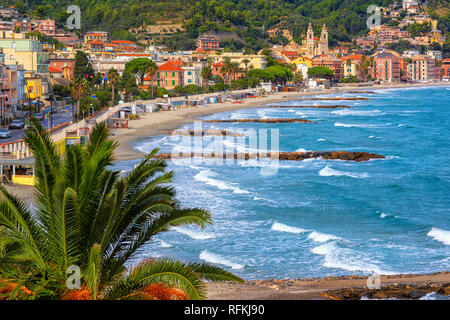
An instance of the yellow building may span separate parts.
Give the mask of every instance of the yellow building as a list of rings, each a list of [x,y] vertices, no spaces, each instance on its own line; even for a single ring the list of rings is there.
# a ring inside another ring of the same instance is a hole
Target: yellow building
[[[231,62],[238,62],[240,67],[240,68],[244,69],[248,68],[250,70],[251,66],[255,69],[266,69],[266,57],[263,55],[256,55],[250,54],[246,55],[240,52],[224,52],[219,55],[213,54],[207,56],[212,59],[212,64],[215,64],[221,61],[226,57],[230,58]],[[248,59],[247,66],[244,62]]]
[[[32,100],[40,98],[42,95],[42,82],[40,78],[31,78],[29,79],[25,79],[25,91],[26,97]]]
[[[300,65],[305,65],[309,67],[312,67],[312,59],[306,58],[308,57],[301,56],[290,62],[293,64],[297,66]]]
[[[0,46],[3,50],[5,62],[6,65],[12,65],[16,64],[23,65],[25,70],[33,71],[40,73],[44,73],[48,72],[48,52],[44,52],[41,44],[37,39],[33,38],[26,39],[25,34],[10,32],[0,33]]]

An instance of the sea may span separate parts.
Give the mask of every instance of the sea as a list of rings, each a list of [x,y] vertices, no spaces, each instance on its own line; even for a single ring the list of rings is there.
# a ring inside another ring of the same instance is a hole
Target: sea
[[[245,134],[244,138],[238,136],[197,138],[182,136],[157,136],[138,140],[133,144],[136,149],[147,153],[158,147],[163,152],[194,152],[320,151],[363,151],[385,155],[384,159],[356,162],[337,160],[311,159],[303,161],[196,159],[181,159],[169,161],[168,169],[174,172],[173,184],[177,198],[183,206],[204,208],[212,214],[213,224],[202,229],[196,226],[180,226],[159,234],[146,244],[133,259],[132,263],[151,257],[167,257],[189,262],[206,262],[220,266],[246,279],[286,279],[333,276],[414,273],[431,273],[450,269],[450,86],[425,87],[370,89],[364,93],[335,93],[319,97],[363,97],[371,100],[306,100],[294,99],[280,103],[285,108],[278,108],[262,103],[260,107],[236,110],[205,116],[202,120],[225,119],[242,119],[299,118],[314,121],[312,123],[210,123],[202,121],[186,124],[182,129],[207,129],[226,130]],[[113,167],[125,174],[135,166],[138,160],[116,162]],[[334,109],[300,108],[295,106],[336,104],[348,106]]]

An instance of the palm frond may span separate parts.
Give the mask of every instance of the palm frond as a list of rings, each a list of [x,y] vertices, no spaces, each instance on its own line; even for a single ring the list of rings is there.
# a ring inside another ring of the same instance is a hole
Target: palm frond
[[[94,244],[91,248],[88,260],[88,264],[84,274],[84,279],[86,283],[92,294],[93,299],[96,300],[97,298],[97,290],[100,282],[101,274],[101,263],[102,255],[100,245]]]
[[[144,287],[156,283],[161,283],[171,287],[175,287],[183,291],[190,299],[195,300],[204,299],[206,296],[204,285],[196,273],[191,272],[187,264],[165,258],[144,262],[131,269],[126,276],[108,290],[105,298],[114,300],[119,299],[126,299]]]
[[[206,280],[217,281],[230,281],[243,283],[244,280],[237,276],[219,267],[212,265],[204,263],[191,263],[187,266],[191,269],[191,271],[199,275],[199,277]]]

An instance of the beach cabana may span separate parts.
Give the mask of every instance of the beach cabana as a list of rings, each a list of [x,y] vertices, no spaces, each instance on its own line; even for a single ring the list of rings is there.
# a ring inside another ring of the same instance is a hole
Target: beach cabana
[[[17,159],[0,159],[0,166],[1,178],[2,182],[10,182],[23,185],[34,186],[35,182],[34,169],[34,157],[27,157],[29,158]]]

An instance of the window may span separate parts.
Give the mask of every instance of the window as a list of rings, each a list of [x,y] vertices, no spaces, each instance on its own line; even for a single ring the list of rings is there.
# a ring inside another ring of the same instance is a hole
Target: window
[[[172,77],[175,77],[175,72],[172,72]]]
[[[172,80],[172,85],[175,85],[175,80]]]
[[[192,72],[190,71],[188,71],[188,75],[192,75]]]
[[[188,83],[192,83],[192,79],[188,79]]]

